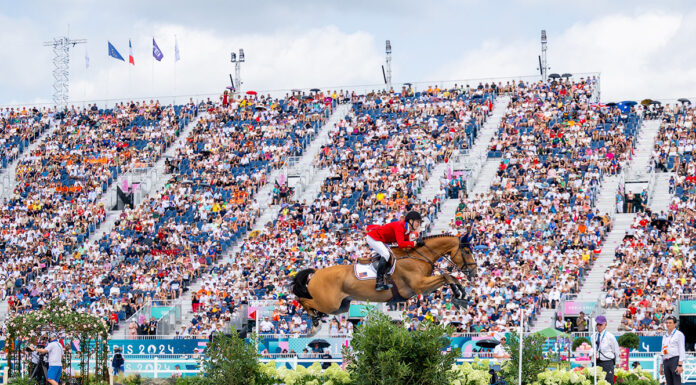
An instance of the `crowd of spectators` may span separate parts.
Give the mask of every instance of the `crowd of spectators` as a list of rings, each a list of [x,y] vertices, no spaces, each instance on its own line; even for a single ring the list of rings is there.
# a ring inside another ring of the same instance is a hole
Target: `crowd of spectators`
[[[696,109],[683,106],[665,105],[655,117],[663,120],[656,139],[652,160],[656,172],[671,171],[675,173],[669,180],[670,205],[667,212],[652,212],[648,207],[641,207],[625,237],[615,252],[615,261],[605,274],[604,288],[607,292],[605,307],[627,308],[620,329],[634,331],[660,331],[664,318],[672,313],[681,294],[693,294],[693,288],[696,284],[696,247],[693,242],[696,222],[696,191],[694,187],[694,172],[696,165],[693,159],[691,146],[696,133],[693,123]]]
[[[126,312],[139,305],[142,299],[135,296],[128,301],[115,303],[111,295],[119,290],[111,283],[124,277],[115,277],[113,255],[100,255],[95,245],[85,243],[88,237],[104,219],[107,208],[98,200],[106,188],[122,173],[153,164],[174,140],[182,128],[196,113],[196,106],[162,106],[153,101],[141,103],[121,104],[109,110],[101,110],[94,106],[70,109],[57,114],[53,122],[57,127],[33,151],[22,158],[16,169],[16,186],[11,197],[0,204],[1,229],[0,248],[3,254],[0,276],[5,285],[10,314],[35,309],[54,298],[60,298],[77,308],[86,308],[114,323],[110,311],[116,307]]]
[[[582,278],[591,266],[611,225],[608,215],[593,209],[603,175],[618,173],[628,161],[639,120],[634,113],[622,114],[619,110],[593,107],[589,100],[595,84],[590,79],[574,82],[520,84],[510,91],[512,101],[501,123],[498,135],[492,140],[489,157],[501,156],[500,164],[489,191],[462,199],[450,226],[449,232],[470,236],[479,268],[487,272],[470,285],[469,294],[475,305],[463,312],[450,309],[445,317],[464,331],[499,331],[518,325],[522,310],[527,324],[534,319],[541,308],[554,308],[563,295],[577,293]]]
[[[0,168],[3,169],[13,161],[35,140],[45,131],[49,128],[52,119],[55,113],[52,109],[46,108],[39,109],[35,107],[30,109],[24,108],[8,108],[0,109]]]
[[[417,198],[435,163],[447,161],[455,151],[469,147],[489,112],[495,89],[484,85],[475,89],[462,88],[440,89],[433,87],[421,94],[406,90],[401,94],[375,93],[364,95],[337,95],[339,100],[349,100],[354,104],[351,112],[330,129],[330,140],[320,151],[315,161],[315,166],[329,169],[329,175],[316,199],[311,202],[283,202],[277,218],[246,238],[232,265],[222,270],[220,283],[210,290],[238,302],[262,301],[290,301],[277,305],[281,310],[279,316],[265,324],[264,334],[303,334],[307,329],[308,317],[302,313],[297,302],[289,299],[289,293],[284,284],[289,276],[307,266],[318,268],[339,264],[348,264],[369,252],[364,245],[364,229],[367,224],[386,222],[397,219],[408,209],[420,210],[430,220],[434,219],[443,196],[439,195],[431,202],[420,202]],[[337,320],[339,333],[350,326]]]

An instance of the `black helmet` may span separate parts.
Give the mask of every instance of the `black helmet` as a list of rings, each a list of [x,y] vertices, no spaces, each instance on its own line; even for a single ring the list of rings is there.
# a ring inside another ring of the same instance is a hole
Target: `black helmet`
[[[405,221],[408,222],[409,222],[413,220],[419,221],[423,221],[422,220],[421,214],[416,211],[410,211],[406,214]]]

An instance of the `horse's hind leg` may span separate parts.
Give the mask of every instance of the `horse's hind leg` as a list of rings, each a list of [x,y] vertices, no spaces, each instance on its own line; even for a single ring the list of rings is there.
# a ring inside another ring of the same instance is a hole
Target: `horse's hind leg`
[[[332,314],[336,315],[348,312],[350,307],[351,299],[352,301],[351,297],[345,297],[341,302],[341,304],[339,308],[335,311],[330,314]]]

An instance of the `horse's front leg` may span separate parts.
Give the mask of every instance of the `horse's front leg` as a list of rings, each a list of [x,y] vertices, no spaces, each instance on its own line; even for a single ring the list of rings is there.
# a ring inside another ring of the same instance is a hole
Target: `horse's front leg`
[[[412,285],[410,285],[413,291],[417,295],[426,295],[431,293],[448,283],[449,281],[448,277],[452,279],[454,278],[446,274],[444,275],[435,275],[424,277],[419,281],[416,282]]]

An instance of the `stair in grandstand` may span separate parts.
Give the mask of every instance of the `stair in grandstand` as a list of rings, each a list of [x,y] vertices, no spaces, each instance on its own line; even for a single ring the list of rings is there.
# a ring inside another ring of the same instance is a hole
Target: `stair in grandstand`
[[[329,127],[333,127],[337,122],[345,117],[352,107],[352,104],[343,104],[338,106],[320,129],[315,138],[303,152],[302,156],[294,160],[287,168],[277,169],[272,172],[266,184],[256,193],[256,204],[262,212],[252,227],[252,231],[262,229],[264,225],[276,218],[281,207],[280,205],[272,205],[272,189],[275,182],[283,173],[287,179],[290,186],[303,191],[301,195],[302,199],[308,199],[312,193],[311,199],[315,198],[328,174],[328,170],[313,168],[312,164],[322,146],[328,142],[329,136]],[[201,289],[203,280],[198,279],[193,281],[187,293],[182,296],[182,313],[181,322],[175,325],[174,330],[180,330],[183,325],[187,325],[193,317],[191,299],[191,294]],[[226,253],[226,257],[221,259],[221,263],[226,263],[234,261],[241,248],[244,236]],[[295,174],[301,182],[293,186],[291,179]],[[297,200],[297,196],[292,197]],[[123,327],[119,329],[127,329]]]
[[[603,288],[605,272],[614,261],[615,255],[615,250],[622,241],[634,220],[636,214],[616,214],[611,232],[607,236],[602,246],[602,249],[589,272],[585,277],[582,283],[582,287],[577,297],[577,301],[585,302],[602,301],[606,294]]]
[[[472,193],[468,195],[475,194],[482,194],[488,191],[495,177],[500,165],[501,160],[497,158],[490,158],[492,159],[487,159],[481,170],[479,176],[476,180],[471,192]]]
[[[669,183],[670,177],[675,176],[676,178],[676,173],[668,173],[656,173],[655,175],[654,188],[649,200],[649,207],[653,213],[667,212],[672,198],[672,195],[669,190]]]
[[[326,173],[318,173],[312,164],[322,146],[327,143],[329,136],[329,128],[336,124],[340,119],[344,118],[352,106],[352,104],[344,104],[338,106],[323,126],[320,128],[318,133],[312,142],[303,152],[302,156],[297,159],[292,160],[292,164],[285,168],[273,171],[269,180],[271,182],[263,186],[256,195],[258,206],[262,213],[256,221],[251,231],[263,229],[264,225],[276,218],[281,207],[280,205],[272,205],[272,195],[273,183],[283,174],[287,178],[289,186],[293,187],[297,190],[303,190],[305,186],[314,181],[315,176],[317,179],[326,178]],[[298,183],[293,182],[293,179],[298,179]],[[236,250],[235,246],[232,250]]]
[[[469,174],[468,178],[472,178],[476,181],[472,184],[467,183],[468,187],[475,186],[474,189],[481,188],[483,193],[488,190],[495,175],[500,159],[496,158],[492,159],[488,159],[488,148],[491,140],[496,133],[505,114],[507,106],[509,105],[511,100],[509,96],[498,96],[495,101],[492,114],[486,121],[479,135],[476,139],[473,146],[466,155],[460,155],[456,158],[452,167],[456,170],[460,169],[469,170]],[[459,199],[454,199],[448,198],[442,202],[437,219],[431,230],[431,234],[439,234],[448,229],[450,221],[455,217],[456,211],[459,204]],[[433,173],[432,178],[439,178],[439,174]]]
[[[326,179],[330,173],[328,168],[322,168],[315,172],[307,186],[303,188],[302,192],[294,196],[294,200],[298,202],[305,202],[309,203],[314,201],[317,198]]]
[[[2,188],[0,192],[0,199],[6,199],[12,196],[16,182],[16,168],[20,161],[24,159],[27,155],[32,153],[44,139],[56,131],[60,126],[59,122],[51,120],[49,128],[45,130],[42,134],[26,147],[22,153],[0,174],[0,179],[2,182]],[[1,314],[5,315],[4,310]]]
[[[621,325],[621,322],[626,309],[624,308],[609,308],[605,309],[603,314],[607,319],[607,329],[611,332],[618,332],[618,326]]]
[[[536,320],[530,330],[542,330],[551,327],[555,327],[555,319],[554,319],[556,311],[555,309],[548,308],[542,308],[539,314],[537,315]]]
[[[659,120],[648,120],[644,121],[637,139],[637,145],[634,151],[634,155],[631,162],[631,166],[628,171],[626,178],[629,180],[634,176],[649,173],[651,164],[650,163],[655,142],[660,127],[661,121]]]
[[[451,165],[445,162],[436,164],[431,173],[430,176],[423,187],[419,196],[419,200],[424,201],[432,201],[439,191],[440,191],[442,182],[446,179],[443,177],[447,172],[448,167]]]
[[[619,185],[622,180],[621,175],[608,175],[603,178],[601,185],[601,189],[595,203],[595,207],[599,212],[601,214],[610,214],[616,212],[617,192],[618,194]]]

